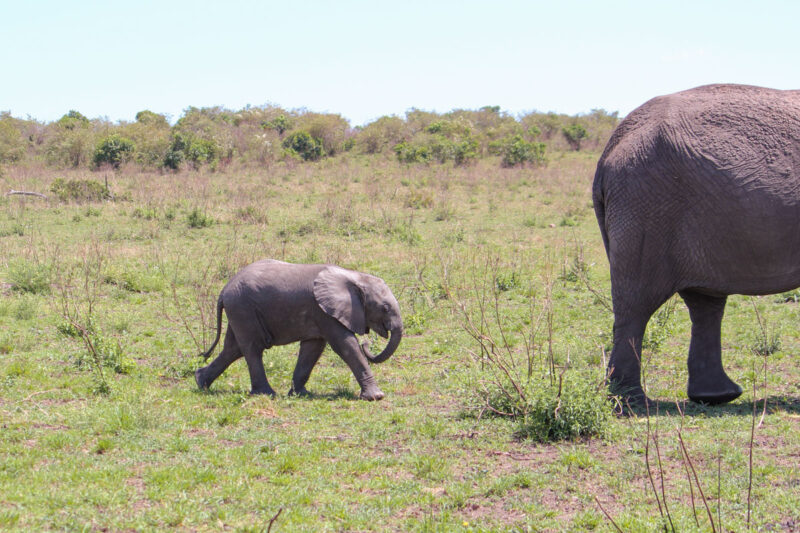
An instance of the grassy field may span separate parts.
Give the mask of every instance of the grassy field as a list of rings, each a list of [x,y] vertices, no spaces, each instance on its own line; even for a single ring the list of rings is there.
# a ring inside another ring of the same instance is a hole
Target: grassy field
[[[48,193],[49,197],[1,196],[0,210],[0,530],[99,530],[267,531],[305,531],[691,531],[800,531],[800,369],[796,295],[730,298],[723,327],[724,357],[729,374],[746,390],[733,404],[713,408],[684,403],[690,323],[681,300],[668,305],[651,325],[644,357],[648,394],[663,401],[649,415],[610,417],[597,437],[549,442],[520,438],[521,421],[490,412],[482,391],[491,388],[498,372],[469,328],[494,341],[518,374],[524,365],[544,382],[579,374],[601,386],[612,326],[607,262],[591,204],[590,187],[598,152],[553,153],[546,167],[504,169],[491,157],[466,167],[401,165],[393,157],[348,155],[315,163],[276,163],[264,168],[230,166],[217,172],[147,173],[124,167],[116,172],[56,171],[33,165],[4,168],[0,188]],[[225,281],[240,267],[266,256],[293,262],[328,262],[378,275],[391,286],[402,307],[407,332],[394,358],[373,369],[386,398],[377,404],[357,400],[358,386],[344,363],[328,349],[309,380],[310,398],[287,398],[296,346],[277,347],[265,352],[265,368],[278,398],[252,397],[245,362],[236,362],[206,393],[197,390],[191,373],[203,362],[195,356],[211,341],[214,302]],[[108,182],[111,200],[61,201],[49,191],[57,178]]]

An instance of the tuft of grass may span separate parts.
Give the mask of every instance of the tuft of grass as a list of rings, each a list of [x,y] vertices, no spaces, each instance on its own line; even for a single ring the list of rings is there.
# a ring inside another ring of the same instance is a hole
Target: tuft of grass
[[[30,261],[23,259],[17,259],[10,262],[7,277],[12,289],[16,292],[34,294],[49,294],[51,289],[52,266],[36,261]]]

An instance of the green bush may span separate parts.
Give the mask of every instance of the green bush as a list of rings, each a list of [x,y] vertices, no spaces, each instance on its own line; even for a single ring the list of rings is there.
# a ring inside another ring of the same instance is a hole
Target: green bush
[[[190,228],[202,228],[211,226],[213,223],[213,219],[207,215],[202,211],[198,208],[195,207],[187,216],[187,221]]]
[[[118,169],[120,165],[130,160],[133,155],[135,148],[133,141],[118,134],[114,133],[105,138],[98,143],[94,153],[93,162],[95,166],[100,166],[106,164]]]
[[[186,159],[196,168],[203,164],[215,163],[219,158],[220,151],[219,147],[215,141],[211,139],[197,138],[193,138],[190,142],[185,153]]]
[[[575,122],[562,128],[562,133],[572,149],[579,152],[581,146],[581,142],[588,137],[588,131],[582,124]]]
[[[164,157],[162,165],[165,168],[173,170],[179,170],[184,160],[183,152],[173,149],[169,149],[166,153]]]
[[[397,144],[393,147],[399,161],[403,163],[428,163],[432,158],[431,149],[427,145],[413,144],[405,141]]]
[[[521,438],[526,438],[542,442],[576,439],[604,435],[614,416],[613,404],[607,395],[606,389],[601,379],[593,379],[587,374],[569,369],[553,382],[547,375],[534,376],[523,384],[522,396],[510,386],[503,389],[498,387],[490,391],[487,399],[490,406],[497,411],[512,415],[517,421],[517,435]]]
[[[58,178],[51,184],[50,191],[62,202],[71,201],[88,202],[106,200],[111,198],[111,194],[107,186],[95,180],[66,180],[62,178]]]
[[[526,141],[521,135],[516,135],[512,137],[504,139],[500,144],[500,151],[502,155],[501,166],[508,167],[513,167],[527,163],[536,164],[542,164],[546,162],[545,151],[546,147],[544,143]]]
[[[315,161],[322,157],[323,153],[323,146],[321,141],[311,136],[308,132],[302,131],[296,131],[287,137],[283,142],[283,146],[292,153],[296,154],[306,161]]]

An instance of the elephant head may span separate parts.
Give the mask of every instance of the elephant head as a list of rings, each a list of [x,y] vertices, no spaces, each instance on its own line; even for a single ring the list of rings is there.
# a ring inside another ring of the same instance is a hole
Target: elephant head
[[[394,352],[402,339],[403,327],[398,302],[385,282],[376,276],[347,270],[339,267],[331,266],[322,270],[314,280],[313,289],[317,303],[326,313],[334,318],[354,334],[366,334],[371,329],[384,338],[390,335],[388,343],[382,352],[376,356],[371,353],[366,342],[362,343],[364,354],[371,363],[380,363],[386,361]]]

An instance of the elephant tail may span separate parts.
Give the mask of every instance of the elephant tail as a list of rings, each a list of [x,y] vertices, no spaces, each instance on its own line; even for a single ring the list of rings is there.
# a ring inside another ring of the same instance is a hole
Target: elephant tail
[[[592,191],[593,205],[606,252],[609,253],[609,242],[608,233],[606,225],[606,214],[604,188],[604,168],[605,155],[601,157],[595,174]]]
[[[223,302],[222,295],[218,298],[217,307],[217,317],[216,332],[216,336],[210,348],[205,352],[199,355],[206,361],[210,355],[213,351],[217,345],[220,339],[221,334],[222,312],[224,307]]]

